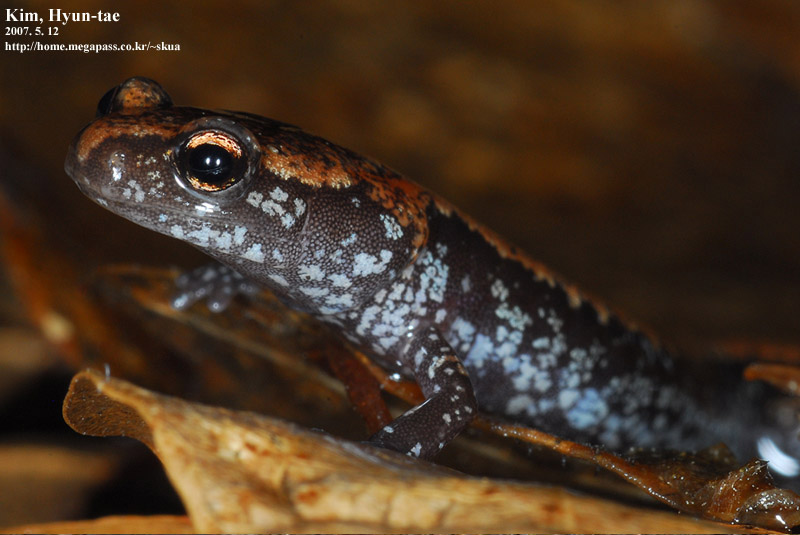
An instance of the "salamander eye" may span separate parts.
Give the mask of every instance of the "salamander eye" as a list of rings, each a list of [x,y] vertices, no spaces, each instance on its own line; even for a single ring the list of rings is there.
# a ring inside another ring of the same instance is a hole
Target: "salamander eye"
[[[192,196],[217,206],[224,206],[240,198],[247,193],[254,178],[258,175],[261,156],[260,146],[255,137],[240,121],[224,116],[203,116],[186,124],[175,138],[168,155],[171,161],[175,179],[180,187]]]
[[[180,149],[179,168],[184,179],[196,190],[207,192],[215,192],[224,190],[232,186],[246,175],[248,162],[246,150],[237,139],[226,133],[217,131],[204,131],[189,138]]]
[[[233,157],[224,149],[217,144],[207,143],[193,148],[187,151],[188,156],[189,172],[199,180],[211,184],[216,184],[223,183],[231,172],[233,165]]]

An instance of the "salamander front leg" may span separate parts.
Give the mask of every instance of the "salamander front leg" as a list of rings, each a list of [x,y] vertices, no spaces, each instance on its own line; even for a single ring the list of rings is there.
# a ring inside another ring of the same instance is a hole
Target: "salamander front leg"
[[[376,445],[425,459],[431,459],[451,440],[470,423],[477,413],[477,404],[468,374],[450,346],[434,326],[418,334],[408,345],[402,359],[414,372],[414,376],[426,399],[423,403],[409,410],[372,436],[370,441]]]
[[[172,306],[178,310],[182,310],[201,300],[205,299],[208,307],[212,312],[221,312],[227,307],[236,295],[253,295],[259,291],[258,285],[241,275],[236,271],[222,264],[212,263],[195,269],[179,276],[176,281],[177,292],[172,299]]]

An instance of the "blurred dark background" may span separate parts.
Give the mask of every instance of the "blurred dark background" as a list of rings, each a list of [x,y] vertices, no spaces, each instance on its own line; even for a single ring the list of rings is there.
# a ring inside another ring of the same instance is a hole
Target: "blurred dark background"
[[[180,52],[1,52],[0,63],[0,189],[19,189],[58,200],[46,223],[67,236],[62,245],[80,249],[87,270],[99,264],[119,261],[195,265],[200,257],[190,248],[144,231],[109,214],[82,197],[61,168],[69,141],[92,116],[102,93],[128,77],[139,74],[159,81],[179,104],[249,111],[293,123],[379,160],[441,194],[583,288],[672,341],[689,344],[733,337],[799,343],[800,331],[800,3],[791,0],[706,2],[701,0],[641,1],[462,2],[452,1],[371,2],[373,1],[82,2],[79,8],[37,1],[4,6],[46,13],[51,8],[119,11],[119,23],[69,23],[56,38],[38,38],[44,43],[103,43],[162,42],[180,45]],[[30,38],[5,37],[7,42],[31,42]]]

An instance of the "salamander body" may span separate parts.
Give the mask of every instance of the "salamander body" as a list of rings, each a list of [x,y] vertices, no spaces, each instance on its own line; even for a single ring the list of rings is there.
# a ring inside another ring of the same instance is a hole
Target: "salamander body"
[[[134,77],[109,92],[100,102],[97,118],[79,133],[69,149],[66,169],[84,193],[103,206],[143,226],[190,243],[221,262],[232,280],[254,282],[271,290],[288,305],[319,318],[384,367],[416,379],[426,399],[371,437],[374,444],[430,459],[482,410],[565,438],[621,450],[631,447],[703,448],[724,440],[740,457],[757,454],[756,442],[766,440],[796,456],[797,417],[773,409],[785,400],[762,384],[742,382],[739,364],[692,365],[676,359],[642,332],[630,327],[442,199],[382,165],[287,124],[249,114],[176,107],[158,83]]]

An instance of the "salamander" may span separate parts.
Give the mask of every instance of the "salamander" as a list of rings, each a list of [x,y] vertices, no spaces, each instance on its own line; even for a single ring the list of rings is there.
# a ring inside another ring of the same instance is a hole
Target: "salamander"
[[[633,447],[700,449],[724,440],[740,457],[786,455],[800,473],[797,411],[792,402],[762,383],[741,380],[742,364],[680,358],[579,291],[437,195],[383,165],[288,124],[246,113],[175,106],[160,85],[146,78],[131,78],[108,92],[99,102],[97,117],[74,138],[64,167],[83,193],[102,206],[142,226],[192,244],[223,264],[183,283],[184,291],[175,303],[182,307],[206,295],[221,310],[235,293],[256,287],[270,290],[287,305],[318,318],[387,370],[415,379],[426,399],[371,436],[373,444],[430,460],[482,411],[569,439],[620,451]]]

